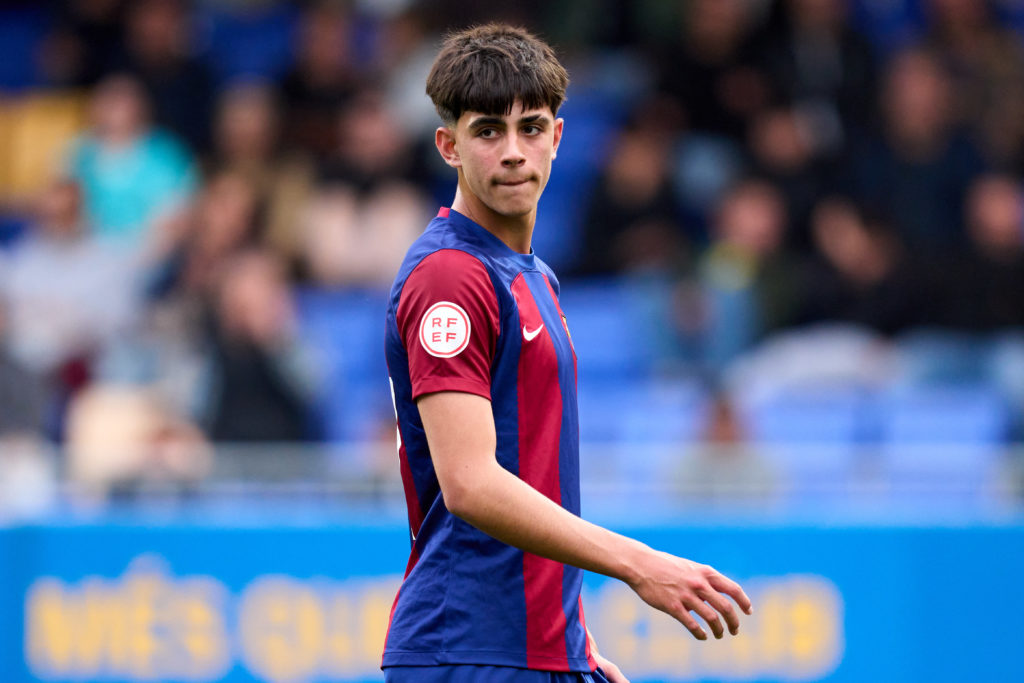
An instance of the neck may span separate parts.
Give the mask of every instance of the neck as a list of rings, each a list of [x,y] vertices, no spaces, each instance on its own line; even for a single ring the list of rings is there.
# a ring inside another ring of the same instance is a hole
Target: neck
[[[461,179],[452,204],[452,209],[466,216],[493,234],[513,250],[519,253],[527,254],[531,251],[532,234],[536,217],[536,206],[526,215],[508,216],[497,213],[487,206],[470,191],[463,189]]]

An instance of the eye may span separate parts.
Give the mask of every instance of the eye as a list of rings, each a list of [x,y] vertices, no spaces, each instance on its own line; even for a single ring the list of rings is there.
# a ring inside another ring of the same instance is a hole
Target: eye
[[[536,135],[541,133],[542,131],[541,127],[535,124],[529,124],[523,127],[523,133],[527,135]]]
[[[480,130],[477,134],[477,136],[486,139],[491,139],[498,136],[498,132],[495,128],[485,128]]]

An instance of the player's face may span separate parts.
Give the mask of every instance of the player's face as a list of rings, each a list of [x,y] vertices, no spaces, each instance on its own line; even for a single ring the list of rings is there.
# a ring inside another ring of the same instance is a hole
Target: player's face
[[[563,120],[555,118],[549,107],[525,110],[518,100],[507,115],[498,116],[466,111],[456,123],[450,155],[441,150],[449,164],[461,169],[460,186],[488,210],[507,218],[530,216],[535,211],[538,201],[550,175],[551,165],[561,138]]]

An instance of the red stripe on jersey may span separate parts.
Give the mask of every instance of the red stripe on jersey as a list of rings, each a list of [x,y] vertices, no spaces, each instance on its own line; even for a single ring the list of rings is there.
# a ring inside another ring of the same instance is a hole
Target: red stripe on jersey
[[[515,332],[523,335],[518,371],[519,477],[554,502],[560,503],[559,452],[561,425],[562,399],[559,385],[556,349],[547,331],[540,330],[543,320],[524,277],[520,275],[512,284],[512,292],[517,302],[522,329]],[[529,553],[524,553],[524,576],[527,636],[527,668],[565,671],[569,670],[565,638],[566,618],[563,608],[563,578],[564,566],[560,563]]]
[[[417,494],[414,480],[408,460],[405,444],[403,443],[399,449],[400,471],[406,500],[408,517],[411,531],[413,538],[417,537],[424,518],[424,515]]]
[[[448,218],[450,214],[450,207],[441,207],[438,212],[437,217],[444,218]]]

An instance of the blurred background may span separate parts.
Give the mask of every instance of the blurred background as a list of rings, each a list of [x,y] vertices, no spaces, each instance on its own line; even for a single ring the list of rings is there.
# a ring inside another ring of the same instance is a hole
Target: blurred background
[[[1024,104],[1024,3],[1014,0],[528,0],[499,4],[449,0],[78,0],[5,2],[0,7],[0,668],[8,681],[379,681],[379,651],[408,549],[383,340],[386,293],[407,247],[454,192],[455,178],[432,147],[437,118],[423,86],[443,31],[497,18],[530,27],[552,43],[571,74],[564,138],[539,213],[533,247],[561,277],[561,301],[578,352],[584,516],[716,567],[748,583],[759,612],[741,638],[697,647],[681,627],[652,614],[618,584],[588,578],[588,619],[604,651],[637,681],[1023,680],[1019,622],[1024,564]]]

